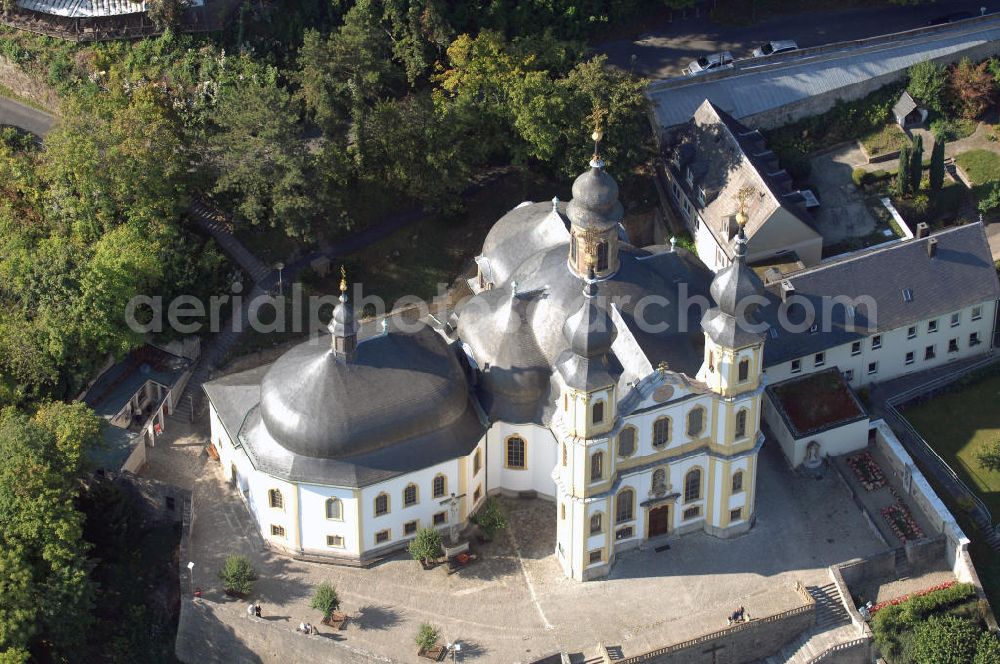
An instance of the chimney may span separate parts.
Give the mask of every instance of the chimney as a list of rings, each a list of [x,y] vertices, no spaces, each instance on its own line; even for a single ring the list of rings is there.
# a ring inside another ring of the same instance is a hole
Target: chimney
[[[935,238],[928,238],[927,241],[926,248],[928,256],[931,258],[935,257],[937,250],[938,240]]]
[[[781,281],[781,290],[782,302],[787,302],[791,297],[795,295],[795,290],[790,280],[786,279]]]
[[[919,222],[916,227],[916,239],[921,239],[927,237],[929,234],[929,225],[925,222]]]

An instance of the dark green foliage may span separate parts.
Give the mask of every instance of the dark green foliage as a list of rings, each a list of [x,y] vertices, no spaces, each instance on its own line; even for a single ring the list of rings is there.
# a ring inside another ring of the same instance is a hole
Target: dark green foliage
[[[914,628],[911,651],[915,664],[969,664],[975,655],[979,631],[975,623],[953,616],[932,616]]]
[[[871,179],[868,173],[865,169],[861,168],[855,168],[852,172],[852,180],[855,185],[859,187],[867,182]]]
[[[975,588],[970,584],[957,584],[949,588],[910,598],[901,604],[884,607],[875,616],[871,624],[874,638],[879,648],[891,661],[901,653],[902,643],[915,628],[925,622],[931,616],[944,614],[975,598]]]
[[[334,587],[328,582],[322,582],[315,590],[310,602],[310,608],[317,610],[322,614],[324,619],[330,618],[340,605],[340,601],[337,593]]]
[[[479,527],[487,538],[491,538],[500,530],[507,527],[507,522],[505,513],[497,500],[490,495],[483,503],[473,516],[471,520]]]
[[[990,213],[1000,207],[1000,182],[995,182],[981,188],[985,190],[982,194],[977,206],[979,211],[984,214]]]
[[[948,77],[944,67],[931,61],[924,61],[913,66],[908,70],[909,78],[907,89],[911,96],[921,105],[938,112],[944,111],[946,89]]]
[[[50,404],[42,407],[33,419],[9,409],[0,412],[0,584],[3,588],[3,602],[0,606],[0,651],[32,651],[40,661],[70,659],[85,639],[92,619],[90,613],[94,591],[89,575],[91,566],[87,556],[89,547],[83,539],[83,516],[74,506],[78,480],[84,471],[84,451],[98,443],[98,419],[81,404],[72,406]]]
[[[907,146],[900,151],[898,168],[895,185],[897,194],[901,196],[905,195],[910,192],[911,178],[911,148]]]
[[[434,528],[426,527],[417,532],[416,536],[408,543],[408,551],[414,560],[425,561],[437,559],[441,554],[442,546],[442,538],[440,532]]]
[[[1000,664],[1000,641],[994,633],[986,632],[981,635],[977,644],[976,650],[976,654],[973,660],[973,664]]]
[[[992,443],[987,444],[977,452],[977,460],[983,469],[989,471],[996,471],[1000,470],[1000,440],[997,440]]]
[[[922,172],[923,156],[923,149],[922,136],[918,134],[914,141],[913,151],[910,156],[910,190],[915,193],[920,190]]]
[[[249,559],[245,555],[231,554],[226,559],[219,573],[219,577],[223,584],[223,588],[227,591],[246,595],[251,592],[253,582],[257,577],[255,569]]]
[[[944,136],[939,134],[935,137],[931,155],[929,174],[929,186],[932,191],[939,191],[943,186],[945,170],[945,141]]]

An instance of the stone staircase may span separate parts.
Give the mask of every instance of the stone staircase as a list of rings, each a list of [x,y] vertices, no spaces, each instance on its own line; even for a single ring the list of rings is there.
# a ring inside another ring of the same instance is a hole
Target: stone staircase
[[[188,216],[215,239],[226,254],[237,263],[254,283],[258,283],[274,269],[265,264],[255,256],[237,239],[233,236],[230,223],[224,213],[212,207],[202,200],[195,198],[188,208]]]
[[[813,586],[806,588],[816,603],[816,621],[815,626],[781,648],[779,652],[765,659],[763,664],[807,664],[822,656],[825,652],[850,638],[850,618],[840,599],[836,586],[832,582],[822,586]]]

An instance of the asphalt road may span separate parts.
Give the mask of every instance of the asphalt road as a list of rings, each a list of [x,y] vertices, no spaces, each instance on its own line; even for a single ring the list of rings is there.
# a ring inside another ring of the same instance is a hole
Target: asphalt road
[[[0,125],[11,125],[23,129],[40,137],[44,136],[51,127],[54,121],[54,117],[48,114],[5,97],[0,97]]]
[[[719,26],[702,17],[676,20],[633,40],[618,40],[599,45],[595,50],[608,55],[609,63],[652,79],[678,75],[690,60],[705,54],[728,50],[737,58],[749,56],[753,48],[767,41],[792,39],[801,47],[817,46],[833,42],[866,38],[925,26],[930,19],[957,11],[967,11],[978,14],[982,6],[990,13],[1000,10],[1000,0],[956,0],[916,6],[892,6],[828,12],[805,12],[777,17],[746,27]]]

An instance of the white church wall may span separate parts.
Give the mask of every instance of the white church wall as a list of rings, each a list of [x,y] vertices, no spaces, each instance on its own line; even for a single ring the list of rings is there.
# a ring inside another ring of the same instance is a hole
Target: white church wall
[[[710,466],[707,454],[702,453],[674,461],[669,467],[668,481],[673,491],[679,494],[672,516],[674,529],[682,529],[706,519],[707,502],[707,494],[715,488],[709,484],[710,474]],[[699,500],[685,501],[685,480],[687,473],[696,468],[701,469],[701,491]],[[689,519],[684,519],[684,512],[695,507],[699,508],[699,515]]]
[[[780,413],[768,394],[764,401],[765,418],[769,427],[777,438],[786,457],[792,467],[797,467],[806,460],[808,445],[814,441],[820,445],[820,456],[837,456],[855,451],[866,447],[868,439],[869,419],[865,418],[823,431],[798,438],[791,432]]]
[[[359,503],[355,496],[354,489],[304,484],[299,487],[300,518],[302,533],[302,547],[304,551],[326,555],[342,555],[359,556],[363,548],[359,539],[358,521]],[[327,519],[326,503],[329,498],[337,498],[341,504],[341,519]],[[343,540],[342,546],[330,545],[327,540],[327,536],[340,536]]]
[[[446,522],[435,527],[444,529],[451,523],[451,517],[448,505],[441,505],[441,501],[452,493],[459,493],[459,460],[455,459],[394,478],[390,480],[361,488],[360,511],[363,527],[362,552],[384,547],[410,539],[412,535],[404,535],[404,525],[412,521],[418,521],[417,530],[433,525],[434,514],[446,513]],[[432,478],[442,473],[448,478],[444,498],[433,498]],[[383,492],[389,496],[389,513],[375,516],[375,499]],[[403,491],[411,483],[416,484],[418,492],[416,504],[404,507]],[[376,542],[377,533],[389,530],[390,535],[388,541]],[[463,520],[467,510],[463,506],[458,517]],[[466,496],[466,506],[471,500],[471,496]]]
[[[556,488],[552,478],[552,472],[558,460],[558,443],[549,429],[533,425],[513,425],[501,422],[495,422],[486,435],[489,479],[488,486],[490,491],[501,490],[514,493],[522,491],[536,491],[539,495],[551,498],[555,497]],[[508,438],[515,435],[520,436],[526,443],[526,466],[523,470],[506,467],[506,442]]]

